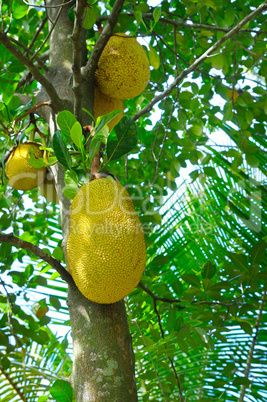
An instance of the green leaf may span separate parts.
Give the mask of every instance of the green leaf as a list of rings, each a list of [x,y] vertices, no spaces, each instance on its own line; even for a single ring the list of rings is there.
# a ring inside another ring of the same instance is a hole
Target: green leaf
[[[229,7],[226,11],[224,18],[226,22],[229,27],[232,26],[235,20],[235,15],[236,17],[235,10],[235,9],[231,7]]]
[[[96,134],[100,133],[103,129],[111,120],[122,112],[121,110],[115,110],[103,116],[98,117],[97,120],[94,132],[94,138]]]
[[[90,143],[88,157],[87,161],[87,165],[90,169],[93,159],[99,150],[102,143],[105,143],[108,135],[109,134],[107,126],[103,125],[102,130],[93,137]]]
[[[190,133],[188,134],[194,135],[198,137],[202,135],[203,131],[203,127],[199,125],[193,125],[193,126],[189,128],[188,132]]]
[[[145,28],[146,26],[144,23],[142,16],[142,12],[137,10],[134,11],[134,16],[137,22],[137,27],[142,23],[144,26]]]
[[[28,161],[32,166],[36,168],[40,168],[46,166],[45,162],[41,158],[37,158],[34,153],[34,150],[30,148],[29,151],[29,156]]]
[[[52,145],[55,154],[58,160],[65,168],[70,169],[72,168],[72,160],[66,145],[61,135],[60,131],[56,131],[53,136]]]
[[[61,307],[61,304],[58,297],[54,296],[50,296],[50,305],[52,305],[55,309],[59,311]]]
[[[83,145],[85,137],[83,136],[81,124],[77,121],[76,121],[71,128],[70,134],[73,142],[77,147],[78,149],[83,151],[84,149],[84,145]]]
[[[56,380],[53,385],[50,389],[49,391],[52,397],[58,402],[72,402],[73,391],[71,386],[69,382],[62,380]]]
[[[221,70],[224,66],[224,56],[223,54],[219,54],[217,55],[212,57],[212,64],[211,62],[212,67],[218,70]]]
[[[26,14],[28,10],[28,6],[26,5],[22,5],[15,7],[13,13],[12,12],[12,17],[15,19],[19,19],[23,18]]]
[[[135,122],[131,118],[124,116],[111,132],[108,138],[107,145],[107,155],[109,160],[113,160],[118,159],[122,156],[132,151],[136,147],[138,138],[137,126]]]
[[[54,249],[52,254],[54,258],[60,260],[64,260],[64,254],[62,248],[60,246],[56,246],[55,249]]]
[[[234,265],[234,267],[240,271],[241,272],[248,272],[249,270],[247,262],[247,259],[245,255],[244,254],[230,253],[229,252],[229,257]]]
[[[184,274],[180,276],[182,277],[181,278],[186,282],[191,285],[199,288],[201,285],[200,286],[200,281],[198,277],[194,274]]]
[[[149,58],[150,64],[151,64],[153,68],[157,70],[160,66],[161,63],[159,55],[155,49],[150,45],[149,46],[149,54],[148,52]]]
[[[253,245],[250,251],[250,253],[249,260],[251,264],[257,263],[261,263],[262,262],[266,252],[267,247],[267,243],[264,241],[258,241],[257,243]]]
[[[71,184],[66,186],[65,186],[62,191],[63,191],[64,196],[69,199],[73,199],[75,196],[78,190],[78,186],[76,185]]]
[[[76,117],[70,112],[66,110],[64,110],[59,113],[57,117],[57,123],[61,130],[63,136],[70,139],[71,135],[71,129],[72,127],[77,121]]]
[[[161,15],[161,7],[157,6],[159,7],[156,7],[153,11],[153,18],[156,24],[159,20]]]
[[[236,378],[233,382],[234,387],[235,386],[246,385],[248,386],[251,385],[252,382],[247,378],[245,377],[240,377]]]
[[[153,260],[151,263],[151,265],[162,266],[165,264],[167,264],[169,262],[169,258],[167,256],[161,255],[157,255]]]
[[[90,30],[94,25],[96,21],[99,14],[99,11],[98,7],[94,6],[90,7],[87,7],[86,10],[86,14],[83,23],[83,28]]]
[[[212,261],[208,261],[203,265],[202,269],[202,273],[201,273],[203,280],[204,278],[211,279],[216,273],[216,266]]]

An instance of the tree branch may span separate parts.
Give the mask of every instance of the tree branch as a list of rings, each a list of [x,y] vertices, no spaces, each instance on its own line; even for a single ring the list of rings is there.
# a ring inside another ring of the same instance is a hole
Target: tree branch
[[[148,105],[147,105],[140,111],[133,116],[133,120],[136,120],[145,114],[150,112],[154,105],[169,95],[170,95],[174,88],[187,76],[193,71],[208,57],[212,55],[223,43],[229,39],[239,31],[245,25],[251,20],[255,18],[259,14],[263,12],[267,7],[267,1],[263,2],[258,8],[248,15],[242,20],[232,29],[228,32],[213,45],[205,52],[190,66],[182,72],[166,90],[159,95],[155,96]]]
[[[6,48],[8,50],[20,61],[26,66],[31,73],[34,78],[43,86],[50,98],[52,103],[52,107],[55,112],[58,112],[65,109],[68,109],[68,103],[64,100],[60,99],[55,88],[44,76],[38,69],[31,60],[28,59],[16,46],[11,43],[11,41],[5,33],[0,32],[0,41]]]
[[[197,30],[202,29],[206,30],[219,31],[227,33],[232,29],[230,28],[226,28],[220,27],[216,25],[206,24],[202,24],[193,22],[189,24],[178,19],[173,20],[169,18],[161,17],[160,16],[159,21],[159,22],[163,22],[172,25],[177,28],[178,27],[192,29]],[[145,19],[154,21],[153,13],[151,12],[147,12],[149,13],[142,13],[142,18]],[[266,33],[266,31],[259,31],[251,29],[242,29],[242,32],[248,32],[257,34],[262,33]],[[102,15],[97,18],[97,22],[101,22],[106,20],[108,16],[104,15]],[[120,14],[129,16],[134,17],[134,12],[127,12]]]
[[[0,242],[10,243],[16,247],[24,249],[31,252],[36,256],[43,260],[53,267],[60,275],[62,279],[68,283],[68,284],[73,286],[74,282],[72,277],[61,264],[60,261],[51,256],[41,249],[35,245],[29,242],[23,240],[17,237],[12,234],[4,234],[0,232]]]
[[[81,44],[81,33],[83,29],[83,22],[87,4],[87,0],[78,0],[76,3],[75,17],[73,31],[71,39],[73,43],[73,63],[72,67],[74,82],[73,86],[74,98],[74,113],[78,121],[82,124],[82,107],[83,91],[82,84],[84,80],[81,73],[81,53],[82,49]]]
[[[173,303],[183,303],[186,301],[184,300],[168,298],[161,297],[156,295],[140,282],[139,282],[138,286],[148,294],[153,300],[153,302],[158,301],[160,301],[172,304]],[[235,305],[240,305],[240,301],[224,302],[211,301],[203,300],[199,300],[201,301],[195,300],[193,300],[189,303],[193,304],[202,305],[219,306],[223,306],[227,307]],[[182,305],[181,308],[183,308]]]
[[[88,81],[94,80],[94,74],[97,67],[98,61],[104,48],[112,34],[114,28],[122,9],[125,0],[116,0],[112,9],[111,13],[107,19],[107,22],[102,32],[95,45],[89,60],[86,65],[82,70],[83,77]]]

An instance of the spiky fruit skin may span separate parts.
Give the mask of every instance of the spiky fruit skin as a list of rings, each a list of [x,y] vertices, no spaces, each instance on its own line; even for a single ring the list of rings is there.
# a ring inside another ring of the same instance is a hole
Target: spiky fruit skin
[[[56,189],[54,179],[51,173],[47,171],[46,176],[44,181],[40,187],[40,191],[42,196],[45,197],[48,202],[57,203],[59,203],[58,195]]]
[[[109,96],[121,99],[127,99],[135,97],[141,94],[148,84],[150,77],[149,61],[143,48],[136,40],[135,38],[131,38],[122,33],[115,33],[109,40],[102,53],[98,63],[98,67],[95,74],[95,78],[98,86],[101,92]]]
[[[101,178],[92,181],[82,186],[73,199],[70,218],[70,229],[67,241],[67,256],[70,272],[78,288],[85,297],[94,302],[102,304],[108,304],[118,302],[128,295],[138,284],[145,268],[146,258],[146,246],[142,226],[134,207],[133,202],[125,188],[116,181],[105,178]]]
[[[123,100],[121,99],[113,98],[104,94],[96,87],[95,86],[94,97],[94,116],[96,120],[99,116],[101,116],[105,115],[115,110],[122,110],[123,112],[124,107]],[[111,131],[115,125],[119,124],[118,123],[124,115],[124,113],[122,112],[112,119],[108,124],[109,131]]]
[[[5,172],[8,179],[9,185],[15,189],[24,191],[32,189],[37,187],[42,184],[45,178],[46,172],[46,167],[36,168],[31,165],[28,160],[30,157],[30,149],[32,149],[36,158],[43,158],[43,151],[39,149],[41,144],[35,142],[27,141],[28,142],[22,143],[15,148],[10,155],[6,163]]]

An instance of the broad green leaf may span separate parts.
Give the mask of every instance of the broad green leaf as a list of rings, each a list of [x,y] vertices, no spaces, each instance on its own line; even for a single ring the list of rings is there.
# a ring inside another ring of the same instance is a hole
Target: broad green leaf
[[[59,113],[57,117],[57,123],[61,130],[63,136],[67,137],[65,138],[70,138],[71,136],[71,129],[72,127],[77,121],[76,117],[70,112],[66,110],[64,110]]]
[[[40,168],[46,166],[46,165],[43,159],[41,158],[36,158],[35,153],[34,155],[34,150],[30,148],[29,151],[29,156],[28,161],[32,166],[36,168]]]
[[[72,402],[72,398],[73,392],[72,388],[69,382],[62,380],[56,380],[53,385],[50,389],[49,391],[52,397],[58,402]]]
[[[202,270],[202,274],[201,272],[202,278],[204,278],[211,279],[216,273],[216,265],[212,261],[208,261],[203,265]]]
[[[159,7],[156,7],[153,11],[153,18],[156,24],[159,20],[161,15],[161,7],[157,6]]]
[[[138,138],[137,127],[136,123],[130,118],[126,116],[124,116],[111,132],[108,138],[107,145],[107,154],[109,161],[113,160],[118,159],[122,156],[132,151],[136,147]]]
[[[12,15],[14,19],[19,19],[23,18],[26,14],[28,10],[28,6],[26,5],[22,5],[15,7]]]
[[[94,137],[103,130],[104,126],[108,124],[111,120],[122,112],[123,111],[118,110],[116,110],[111,112],[106,115],[98,117],[97,120],[94,133],[95,133]]]
[[[87,161],[87,165],[90,169],[91,168],[91,164],[94,158],[99,150],[102,143],[106,143],[107,137],[109,133],[108,128],[106,124],[103,125],[101,125],[101,132],[99,128],[98,130],[99,131],[95,134],[90,143],[88,156]]]
[[[149,54],[148,52],[150,64],[152,65],[154,69],[158,69],[159,68],[161,63],[159,54],[157,52],[150,44],[149,47]]]
[[[70,154],[68,149],[61,135],[60,131],[56,131],[53,136],[52,145],[55,154],[58,160],[65,168],[70,169],[72,168],[72,162]]]
[[[188,273],[189,274],[185,274],[181,275],[181,277],[184,281],[193,286],[199,288],[200,286],[200,281],[198,277],[194,274]]]
[[[73,142],[77,147],[79,150],[83,151],[84,147],[83,142],[84,144],[84,136],[83,136],[81,124],[77,121],[76,121],[71,128],[70,134]]]
[[[248,386],[251,385],[251,380],[247,379],[249,378],[243,377],[239,377],[237,378],[233,381],[233,385],[235,386],[246,385]]]
[[[83,28],[90,30],[94,25],[96,21],[99,14],[99,10],[98,7],[94,6],[92,6],[86,8],[86,14],[84,18],[83,24]]]
[[[194,125],[188,129],[189,134],[193,135],[198,137],[202,135],[203,131],[203,127],[200,125]]]
[[[50,299],[50,303],[55,309],[59,311],[61,307],[61,304],[59,298],[55,296],[50,296],[49,299]]]
[[[137,26],[138,26],[142,23],[146,28],[146,24],[145,26],[142,16],[142,12],[137,10],[134,11],[134,16],[137,22]]]
[[[226,22],[229,27],[232,26],[235,20],[236,14],[235,9],[231,7],[229,7],[226,11],[224,18]]]
[[[77,185],[69,184],[71,185],[67,185],[62,189],[64,190],[62,190],[65,197],[69,199],[73,199],[75,196],[78,190],[78,186]]]
[[[161,266],[168,263],[169,262],[169,258],[167,256],[161,255],[157,255],[153,260],[151,263],[153,265]]]
[[[245,157],[247,162],[250,166],[255,168],[259,166],[260,162],[259,157],[256,155],[250,154],[246,154]]]
[[[265,241],[258,241],[257,243],[253,245],[250,251],[250,253],[249,260],[251,264],[257,263],[261,263],[262,262],[265,255],[266,254],[267,244]]]
[[[211,62],[212,67],[218,70],[221,70],[224,66],[225,61],[224,60],[224,56],[223,54],[219,54],[217,55],[212,57],[212,64]]]
[[[234,253],[230,252],[232,253],[229,253],[229,257],[231,260],[235,268],[241,272],[248,272],[249,268],[248,269],[247,259],[245,255],[244,254],[240,254]]]

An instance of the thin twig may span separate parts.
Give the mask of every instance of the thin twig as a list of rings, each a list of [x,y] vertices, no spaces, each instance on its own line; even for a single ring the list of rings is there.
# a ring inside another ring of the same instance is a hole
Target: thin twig
[[[61,7],[59,10],[55,20],[52,24],[52,26],[48,34],[44,40],[41,45],[36,51],[33,55],[31,59],[31,62],[34,58],[35,60],[37,55],[38,54],[50,37],[57,23],[63,8],[62,4]]]
[[[17,117],[14,121],[12,125],[12,129],[13,129],[15,125],[18,121],[22,119],[31,113],[33,113],[38,109],[44,106],[51,106],[51,101],[45,101],[47,102],[43,102],[37,105],[32,107],[29,109],[24,113],[20,116]]]
[[[168,359],[169,360],[176,379],[177,384],[180,396],[180,402],[183,402],[183,397],[182,390],[179,378],[174,364],[173,359],[167,354],[167,350],[166,352],[166,355]],[[157,316],[158,322],[160,328],[161,334],[162,339],[165,339],[165,336],[161,321],[160,315],[157,308],[157,303],[156,299],[153,299],[153,302],[154,310]],[[167,349],[165,344],[165,350]]]
[[[44,27],[48,19],[48,18],[49,17],[45,16],[42,21],[41,24],[34,35],[30,44],[29,43],[29,48],[31,48],[34,44],[38,37],[40,33]]]
[[[72,277],[61,264],[60,261],[51,256],[37,246],[29,242],[23,240],[17,237],[12,234],[4,234],[0,232],[0,242],[10,243],[16,247],[24,249],[31,252],[38,257],[46,262],[50,265],[60,274],[61,278],[65,281],[70,285],[74,284]]]
[[[201,64],[204,60],[218,49],[222,44],[233,36],[240,31],[243,26],[247,24],[250,20],[254,19],[257,15],[263,12],[267,7],[267,1],[263,2],[258,8],[248,15],[242,20],[232,29],[228,32],[213,45],[197,59],[195,61],[192,65],[183,71],[182,72],[167,89],[160,94],[156,96],[140,111],[136,113],[133,117],[134,121],[138,119],[145,114],[149,113],[152,109],[154,105],[169,95],[170,95],[173,90],[178,84]]]
[[[8,37],[11,43],[13,43],[20,47],[33,59],[34,54],[32,50],[19,41],[11,37]],[[38,65],[38,67],[40,67],[45,69],[46,67],[42,60],[39,57],[35,57],[36,61]]]

